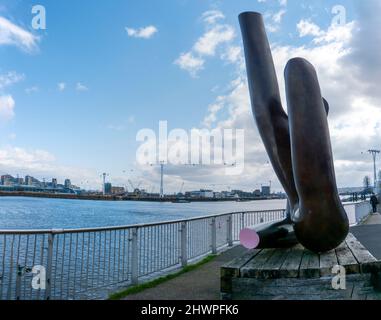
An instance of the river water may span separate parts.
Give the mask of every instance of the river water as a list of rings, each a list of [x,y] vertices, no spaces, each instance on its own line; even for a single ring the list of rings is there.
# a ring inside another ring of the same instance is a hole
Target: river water
[[[126,225],[174,220],[224,213],[243,211],[255,211],[281,209],[286,208],[286,200],[275,200],[240,202],[204,202],[182,203],[139,202],[127,201],[103,201],[54,199],[19,197],[0,197],[0,229],[43,229],[66,228],[85,228]]]

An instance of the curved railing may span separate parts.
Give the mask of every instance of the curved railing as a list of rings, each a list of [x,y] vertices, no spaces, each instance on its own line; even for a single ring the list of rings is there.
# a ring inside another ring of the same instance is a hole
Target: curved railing
[[[0,299],[95,299],[104,298],[117,289],[163,274],[209,254],[233,245],[238,239],[241,228],[259,223],[281,219],[284,214],[284,210],[239,212],[156,223],[100,228],[40,230],[0,230]]]
[[[278,210],[239,212],[155,223],[99,228],[39,230],[0,230],[0,299],[25,299],[29,300],[42,299],[102,299],[119,289],[182,267],[205,256],[231,246],[239,240],[239,233],[242,228],[265,222],[280,220],[284,217],[285,209]],[[369,212],[369,205],[359,203],[344,205],[352,225]]]

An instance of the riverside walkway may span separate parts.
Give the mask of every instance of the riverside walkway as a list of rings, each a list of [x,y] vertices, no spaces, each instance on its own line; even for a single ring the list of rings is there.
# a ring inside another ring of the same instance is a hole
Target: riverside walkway
[[[125,298],[127,300],[216,300],[220,299],[220,268],[223,264],[232,260],[237,256],[246,251],[242,246],[236,246],[220,255],[212,261],[204,265],[197,269],[181,275],[173,279],[159,285],[153,288],[147,289],[139,293],[130,295]],[[381,214],[372,214],[367,218],[363,224],[351,228],[351,232],[377,259],[381,259],[381,241],[379,241],[381,234]]]
[[[235,257],[244,253],[247,250],[241,246],[237,246],[226,251],[218,256],[210,262],[205,264],[194,270],[181,275],[173,279],[159,285],[153,288],[147,289],[139,293],[130,295],[125,298],[125,300],[220,300],[220,267],[224,264],[234,259]]]

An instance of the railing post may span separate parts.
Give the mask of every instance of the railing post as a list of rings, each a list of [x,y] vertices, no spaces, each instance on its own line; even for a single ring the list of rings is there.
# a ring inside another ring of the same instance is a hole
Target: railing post
[[[360,221],[359,215],[358,208],[357,204],[354,204],[354,207],[355,219],[357,225]]]
[[[180,241],[181,239],[180,248],[180,258],[182,267],[185,267],[187,264],[188,257],[187,256],[187,223],[188,222],[185,221],[181,222],[180,235]]]
[[[240,218],[240,220],[241,230],[245,228],[244,215],[246,213],[242,212]]]
[[[216,218],[214,217],[212,218],[211,227],[211,242],[212,240],[211,246],[212,250],[212,254],[217,254],[217,241],[216,232],[217,234],[216,225]]]
[[[45,292],[45,300],[50,300],[51,298],[51,283],[52,267],[53,247],[54,239],[54,235],[51,231],[48,236],[48,246],[47,261],[46,278],[45,283],[46,287]]]
[[[231,247],[233,246],[233,216],[231,214],[228,216],[227,223],[227,238],[228,246]]]
[[[16,300],[20,300],[21,290],[21,279],[23,272],[23,267],[21,267],[18,263],[17,267],[16,284]]]
[[[139,264],[138,243],[138,228],[132,228],[132,235],[131,242],[132,240],[131,247],[132,251],[131,258],[131,281],[133,285],[137,285],[138,284],[139,272]]]

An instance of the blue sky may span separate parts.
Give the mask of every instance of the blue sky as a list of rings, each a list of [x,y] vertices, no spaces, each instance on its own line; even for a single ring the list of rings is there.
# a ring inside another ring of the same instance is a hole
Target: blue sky
[[[114,183],[125,184],[127,177],[122,171],[134,169],[134,180],[142,179],[146,187],[158,182],[158,168],[138,168],[134,165],[137,146],[136,133],[143,128],[151,128],[157,131],[159,120],[167,120],[170,128],[202,128],[206,126],[205,119],[213,113],[211,127],[224,127],[229,119],[236,127],[247,126],[252,130],[247,138],[260,148],[246,156],[248,170],[243,177],[231,182],[232,187],[252,188],[271,179],[277,181],[270,168],[260,169],[260,165],[266,162],[266,155],[261,147],[250,112],[242,67],[242,52],[237,15],[243,11],[258,11],[264,14],[270,40],[278,55],[283,58],[302,52],[312,56],[325,79],[341,82],[324,69],[324,61],[318,50],[325,54],[331,50],[337,50],[334,63],[337,68],[350,53],[344,51],[354,46],[355,28],[349,24],[354,21],[361,26],[362,10],[368,9],[352,5],[354,1],[298,1],[266,0],[212,1],[200,0],[134,1],[130,0],[94,1],[58,0],[54,1],[2,0],[0,6],[0,60],[0,94],[3,98],[3,118],[0,124],[0,173],[21,174],[31,173],[40,178],[71,177],[77,184],[97,186],[100,173],[107,171]],[[362,176],[369,173],[369,160],[347,152],[341,138],[347,125],[339,105],[337,114],[333,113],[334,146],[338,151],[338,185],[361,185]],[[199,169],[193,172],[179,168],[173,168],[167,172],[168,191],[176,190],[183,179],[187,188],[206,186],[206,175],[209,181],[226,189],[227,185],[219,171]],[[335,5],[342,5],[346,10],[346,20],[338,37],[330,28],[334,16],[331,11]],[[31,9],[38,3],[46,8],[46,30],[33,30]],[[340,100],[341,87],[328,86],[333,101]],[[222,99],[224,104],[216,113],[209,107]],[[198,41],[211,30],[218,30],[205,42]],[[377,120],[371,133],[376,141],[379,133]],[[356,180],[350,181],[349,166],[356,174]],[[196,65],[180,57],[188,53]],[[26,33],[19,37],[11,33],[21,29]],[[358,92],[355,98],[368,97],[368,93]],[[246,118],[235,118],[242,108]],[[29,36],[30,46],[25,46],[22,39]],[[373,142],[367,141],[363,148],[375,147]],[[334,41],[321,37],[334,34]],[[354,57],[350,66],[357,67]],[[235,103],[240,100],[245,101],[241,106]],[[357,77],[352,84],[363,80]],[[236,90],[240,92],[239,99],[235,95]],[[352,37],[344,38],[347,31]],[[369,101],[368,108],[373,106]]]

